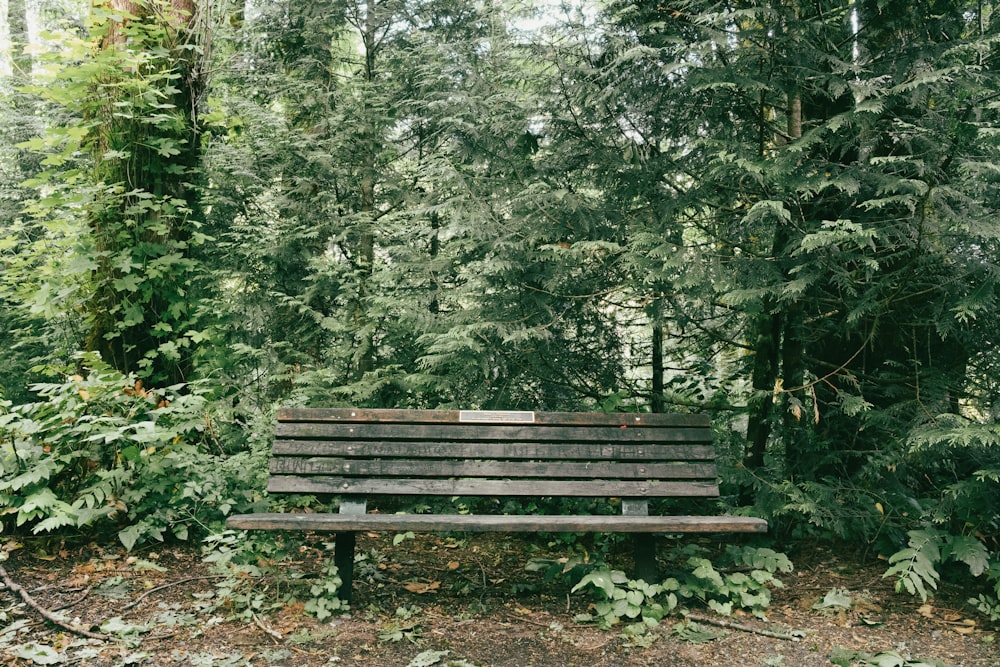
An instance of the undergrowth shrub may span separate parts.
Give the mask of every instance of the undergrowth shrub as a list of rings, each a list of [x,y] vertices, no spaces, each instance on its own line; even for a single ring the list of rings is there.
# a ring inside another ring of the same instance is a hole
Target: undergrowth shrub
[[[722,472],[723,478],[734,477],[753,489],[759,512],[771,518],[773,532],[797,538],[809,537],[862,546],[868,554],[885,556],[890,564],[884,576],[895,579],[896,590],[926,599],[932,596],[943,578],[969,588],[976,595],[968,601],[988,617],[1000,617],[1000,425],[955,414],[944,414],[910,426],[904,438],[888,440],[849,475],[799,480],[766,479],[735,466]]]
[[[729,616],[737,610],[746,611],[763,618],[771,602],[771,589],[784,587],[775,574],[791,572],[794,566],[785,555],[768,548],[730,545],[712,562],[703,548],[696,545],[688,545],[677,550],[678,564],[670,568],[665,578],[656,583],[629,578],[623,571],[611,569],[599,561],[586,562],[581,559],[569,559],[564,562],[536,558],[528,563],[527,570],[541,572],[547,581],[563,577],[573,584],[572,592],[587,591],[595,598],[590,611],[575,618],[578,622],[596,622],[600,627],[609,628],[621,622],[631,623],[629,633],[643,632],[642,627],[653,627],[665,616],[692,603],[708,607],[719,614]]]
[[[126,549],[148,540],[188,539],[192,532],[205,535],[207,524],[222,520],[226,514],[248,508],[255,475],[264,475],[265,455],[254,448],[228,457],[216,436],[214,408],[206,386],[195,383],[156,389],[145,388],[134,375],[123,375],[90,353],[79,358],[82,372],[66,371],[61,381],[32,385],[38,401],[16,406],[4,403],[0,417],[0,518],[4,529],[30,529],[34,534],[69,528],[114,529]]]
[[[979,594],[968,601],[981,612],[994,620],[1000,617],[1000,425],[978,422],[959,415],[946,414],[916,429],[909,436],[904,464],[913,494],[906,543],[889,556],[890,566],[884,576],[896,579],[896,589],[926,599],[931,596],[942,578],[951,578]]]
[[[333,543],[324,543],[324,552],[328,558],[301,558],[309,548],[301,535],[289,533],[278,534],[269,532],[224,530],[206,537],[204,562],[208,563],[212,571],[222,577],[214,592],[205,604],[216,610],[226,611],[229,617],[249,621],[259,612],[263,613],[297,601],[303,602],[303,610],[322,621],[336,613],[349,610],[349,604],[337,597],[343,583],[332,557]],[[316,562],[320,564],[319,572],[307,573],[288,563],[293,553],[297,562]]]

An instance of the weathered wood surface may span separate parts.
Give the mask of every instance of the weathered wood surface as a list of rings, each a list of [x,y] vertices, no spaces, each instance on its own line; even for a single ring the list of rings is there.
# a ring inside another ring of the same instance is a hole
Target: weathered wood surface
[[[277,427],[268,490],[275,493],[299,493],[351,495],[559,496],[576,497],[713,497],[718,495],[709,420],[703,415],[645,415],[503,411],[440,411],[348,409],[283,409]]]
[[[421,442],[454,442],[458,441],[514,443],[521,442],[585,443],[589,442],[610,443],[710,443],[713,437],[709,428],[673,428],[618,426],[557,426],[514,424],[385,424],[379,423],[359,424],[296,422],[279,422],[275,430],[277,438],[291,438],[359,441],[402,440]]]
[[[631,533],[703,533],[724,532],[765,533],[768,527],[764,520],[750,517],[710,516],[612,516],[602,515],[580,516],[551,515],[439,515],[367,514],[362,515],[342,514],[262,513],[231,517],[228,523],[231,528],[267,530],[356,531],[399,531],[432,532],[451,531],[476,532],[608,532]]]
[[[275,456],[347,456],[371,458],[388,457],[411,458],[527,460],[660,461],[710,461],[715,459],[714,449],[711,445],[608,444],[508,443],[473,442],[459,443],[439,443],[372,441],[367,442],[345,441],[302,441],[279,439],[274,442],[272,450]]]
[[[525,411],[443,411],[348,409],[288,409],[280,411],[267,490],[273,493],[333,494],[342,497],[340,514],[268,513],[231,516],[226,525],[239,529],[336,532],[335,559],[344,583],[338,596],[350,600],[355,536],[357,531],[582,532],[633,533],[637,572],[648,581],[656,578],[655,533],[767,532],[767,523],[759,518],[720,516],[649,516],[648,499],[664,497],[714,497],[719,495],[710,423],[704,415],[643,415],[529,412]],[[420,515],[366,514],[365,496],[453,496],[602,497],[621,498],[623,515]]]
[[[396,410],[392,409],[316,408],[287,408],[279,410],[278,421],[308,422],[440,424],[445,423],[460,423],[461,413],[470,411],[448,410]],[[697,427],[708,428],[711,422],[706,414],[655,414],[534,412],[534,423],[540,425],[592,425],[596,424],[616,426],[643,425],[658,426]]]
[[[270,463],[270,473],[275,474],[314,475],[344,475],[369,477],[470,477],[530,479],[647,479],[670,480],[692,479],[715,480],[717,467],[711,463],[638,463],[559,461],[524,461],[413,459],[369,459],[338,457],[274,457]]]
[[[307,477],[280,475],[273,475],[269,477],[268,491],[272,493],[337,494],[354,495],[418,495],[474,496],[601,497],[714,497],[719,495],[718,486],[713,482],[586,480],[561,481],[537,480],[361,478],[337,477]]]

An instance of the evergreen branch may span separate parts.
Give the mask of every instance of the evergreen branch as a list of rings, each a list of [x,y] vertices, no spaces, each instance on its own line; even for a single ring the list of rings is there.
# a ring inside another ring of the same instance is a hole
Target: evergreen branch
[[[792,393],[814,388],[818,384],[825,383],[833,387],[833,386],[828,380],[847,368],[862,352],[866,350],[874,338],[877,327],[872,326],[868,335],[861,345],[848,359],[828,373],[812,381],[797,387],[789,388],[779,387],[774,390],[774,394],[787,393]]]

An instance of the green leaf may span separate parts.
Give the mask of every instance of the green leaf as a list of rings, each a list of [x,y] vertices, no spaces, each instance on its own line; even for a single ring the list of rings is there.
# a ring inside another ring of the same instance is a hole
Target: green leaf
[[[989,566],[990,554],[982,542],[972,536],[951,536],[947,541],[946,552],[943,556],[946,560],[949,555],[954,559],[967,565],[972,575],[977,577],[983,574]]]
[[[839,609],[846,610],[851,608],[853,604],[853,600],[848,590],[835,588],[826,593],[822,600],[813,605],[812,609],[819,610]]]
[[[118,532],[118,536],[127,551],[131,551],[141,536],[141,531],[137,525],[132,525]]]
[[[451,652],[447,650],[438,651],[432,650],[427,650],[420,653],[409,662],[406,667],[430,667],[434,665],[440,664],[441,660]]]
[[[829,656],[830,662],[839,667],[853,667],[858,660],[867,657],[857,651],[840,647],[834,647]]]
[[[611,571],[604,569],[600,569],[587,574],[583,579],[572,588],[570,592],[576,592],[587,586],[593,586],[604,593],[607,600],[612,598],[616,588],[615,582],[613,580]]]
[[[904,667],[907,663],[905,659],[895,652],[884,652],[869,658],[867,662],[874,667]]]
[[[15,656],[22,659],[29,660],[33,663],[39,665],[52,665],[66,662],[68,656],[58,653],[54,648],[34,643],[25,645],[19,646],[15,652]]]
[[[33,527],[33,533],[49,532],[65,526],[74,526],[78,525],[78,518],[70,514],[60,514],[46,518]]]

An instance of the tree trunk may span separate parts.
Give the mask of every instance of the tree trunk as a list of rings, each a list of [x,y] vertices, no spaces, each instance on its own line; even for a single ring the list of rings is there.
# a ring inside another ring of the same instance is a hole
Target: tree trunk
[[[192,225],[199,212],[193,184],[200,159],[196,102],[202,86],[196,57],[188,47],[196,8],[193,0],[173,0],[169,5],[123,0],[111,0],[105,6],[123,19],[109,22],[100,46],[105,53],[121,52],[121,56],[103,60],[101,73],[92,80],[89,113],[102,121],[88,141],[95,161],[94,177],[106,194],[94,204],[88,217],[97,252],[93,294],[88,307],[93,322],[85,345],[122,372],[134,372],[157,383],[177,383],[189,378],[191,367],[191,342],[185,335],[191,328],[193,278],[191,274]],[[155,106],[121,90],[144,85],[157,87]],[[129,53],[137,48],[154,54],[137,66]]]
[[[0,77],[23,81],[31,70],[31,56],[25,53],[25,47],[30,43],[30,36],[28,30],[28,9],[26,0],[0,0],[0,45],[5,51],[0,57]]]
[[[805,392],[802,388],[805,376],[804,345],[800,323],[803,311],[801,304],[793,301],[785,308],[782,335],[781,360],[781,369],[784,385],[783,439],[784,443],[786,476],[793,479],[808,457],[804,449],[804,431],[802,422],[804,407],[806,403]],[[789,142],[793,142],[802,136],[803,119],[801,93],[795,88],[789,95],[787,114],[787,133]],[[781,253],[788,253],[788,248],[780,248]],[[784,276],[786,280],[792,278],[786,272]]]
[[[0,0],[0,78],[9,78],[13,73],[13,63],[12,32],[8,0]]]
[[[780,315],[770,313],[769,309],[757,316],[755,325],[756,335],[755,350],[751,376],[752,392],[749,407],[747,435],[748,449],[743,463],[749,470],[760,470],[764,465],[766,450],[771,431],[771,417],[773,409],[773,398],[775,386],[778,376],[778,363],[782,320]]]
[[[652,379],[651,412],[656,413],[665,413],[663,348],[664,344],[664,330],[661,306],[658,302],[654,309],[654,316],[652,320],[652,351],[651,355],[652,371]]]
[[[375,338],[364,301],[374,269],[375,251],[375,239],[373,231],[375,210],[376,157],[377,145],[374,128],[369,124],[361,171],[360,208],[363,228],[359,235],[359,246],[357,250],[359,275],[358,302],[356,306],[356,321],[360,334],[359,349],[357,355],[357,379],[376,368]],[[362,38],[365,60],[364,76],[367,87],[374,86],[376,77],[376,0],[366,0],[366,11]],[[370,108],[366,103],[365,110],[369,112]]]

